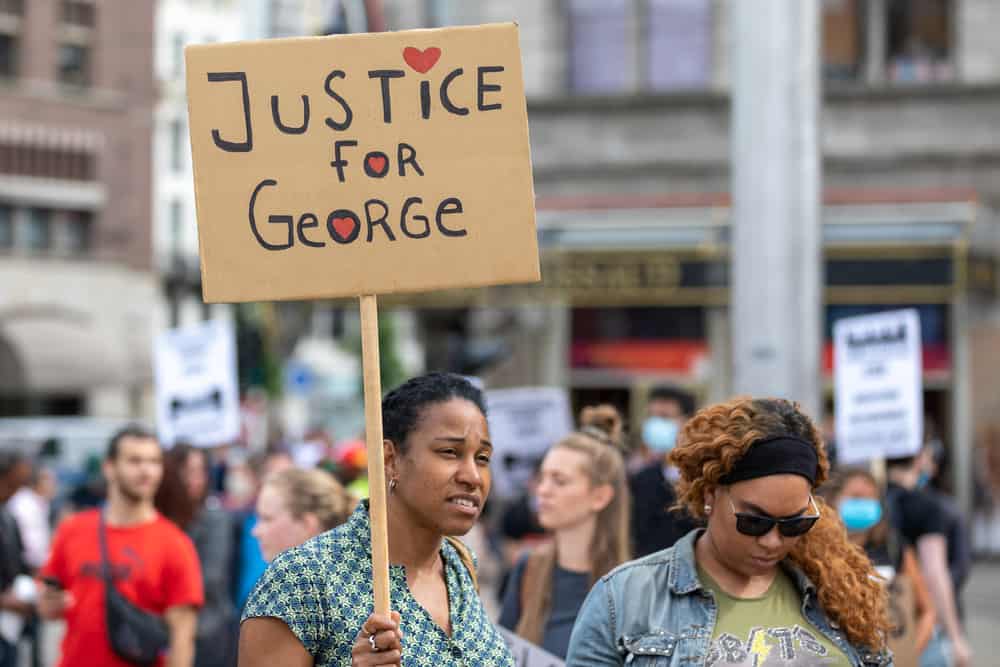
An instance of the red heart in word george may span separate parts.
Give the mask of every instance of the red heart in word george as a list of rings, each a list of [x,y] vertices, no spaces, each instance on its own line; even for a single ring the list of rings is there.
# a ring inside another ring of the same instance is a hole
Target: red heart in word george
[[[375,173],[380,174],[385,171],[387,164],[387,158],[383,156],[372,156],[367,158],[368,165]]]
[[[437,62],[441,55],[441,49],[437,47],[430,47],[422,51],[413,47],[406,47],[403,52],[404,59],[409,66],[416,71],[423,74],[429,71]]]
[[[343,239],[348,239],[354,233],[357,223],[354,219],[347,217],[339,217],[333,219],[332,223],[335,231]]]

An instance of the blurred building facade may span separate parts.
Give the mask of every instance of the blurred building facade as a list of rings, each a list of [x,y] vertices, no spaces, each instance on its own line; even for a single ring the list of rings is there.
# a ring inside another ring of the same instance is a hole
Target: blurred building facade
[[[425,296],[429,366],[474,367],[478,353],[498,352],[481,370],[490,385],[566,384],[579,404],[610,399],[637,419],[648,387],[664,381],[688,386],[704,400],[721,399],[730,392],[729,247],[729,52],[733,27],[729,0],[569,0],[562,2],[467,3],[454,0],[386,1],[389,28],[516,20],[521,30],[543,266],[541,286]],[[832,399],[831,323],[842,316],[888,308],[916,306],[923,322],[926,410],[949,449],[954,486],[965,503],[971,499],[973,447],[977,433],[991,424],[1000,406],[991,385],[1000,364],[997,295],[997,209],[1000,199],[1000,44],[990,38],[1000,10],[993,0],[829,0],[823,3],[824,106],[823,110],[825,303],[824,369],[828,399]]]
[[[521,30],[543,265],[542,285],[411,296],[397,303],[416,310],[418,327],[408,314],[399,328],[411,358],[422,348],[426,366],[482,375],[489,386],[565,385],[579,404],[609,399],[637,420],[648,387],[664,381],[688,386],[706,401],[729,394],[729,109],[731,0],[592,0],[477,2],[458,0],[162,0],[155,4],[122,0],[0,0],[0,414],[136,414],[151,382],[151,333],[228,311],[202,305],[183,74],[183,45],[216,41],[517,20]],[[917,307],[922,315],[927,410],[952,453],[955,486],[968,500],[974,438],[1000,414],[1000,400],[990,388],[1000,350],[996,288],[1000,189],[1000,44],[992,38],[1000,8],[993,0],[824,0],[823,47],[826,87],[823,113],[826,387],[832,390],[829,336],[833,321],[845,315],[900,306]],[[351,337],[355,306],[336,304],[279,304],[269,315],[289,337],[273,344],[282,359],[294,356],[299,341]]]
[[[154,258],[161,288],[155,324],[156,331],[193,323],[216,316],[225,317],[229,313],[225,307],[205,305],[201,298],[197,229],[189,132],[187,122],[187,106],[184,59],[184,49],[187,45],[233,41],[245,38],[247,15],[243,4],[237,0],[163,0],[157,4],[155,28],[155,70],[158,95],[154,119],[154,195],[152,208],[154,224]]]
[[[3,0],[0,4],[0,415],[125,415],[140,412],[144,391],[151,380],[150,345],[152,310],[156,289],[151,250],[151,136],[155,92],[152,61],[153,3],[128,0]]]

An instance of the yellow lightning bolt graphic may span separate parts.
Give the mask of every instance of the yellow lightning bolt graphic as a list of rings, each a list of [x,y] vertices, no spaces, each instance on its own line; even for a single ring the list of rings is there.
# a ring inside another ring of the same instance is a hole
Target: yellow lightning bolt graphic
[[[755,666],[765,664],[768,657],[774,647],[767,644],[765,631],[756,631],[753,636],[753,640],[749,652],[750,655],[756,657],[753,663]]]

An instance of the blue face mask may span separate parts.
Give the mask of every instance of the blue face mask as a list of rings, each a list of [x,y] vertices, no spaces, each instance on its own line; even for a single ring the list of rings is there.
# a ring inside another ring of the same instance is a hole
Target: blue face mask
[[[878,524],[882,517],[882,505],[878,500],[867,498],[845,498],[839,504],[839,514],[849,532],[859,532],[867,530]]]
[[[661,417],[654,416],[646,419],[642,428],[642,440],[653,451],[659,453],[668,453],[674,448],[679,430],[677,422]]]
[[[919,490],[925,488],[930,482],[930,474],[923,470],[920,474],[916,483],[916,486]]]

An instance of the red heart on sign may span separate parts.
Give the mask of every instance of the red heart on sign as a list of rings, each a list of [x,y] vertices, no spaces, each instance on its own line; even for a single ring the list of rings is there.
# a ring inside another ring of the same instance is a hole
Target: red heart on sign
[[[381,174],[385,171],[387,164],[387,158],[383,156],[372,156],[367,158],[367,164],[374,173]]]
[[[437,62],[441,54],[441,49],[437,47],[430,47],[422,51],[413,47],[406,47],[403,52],[403,56],[406,63],[414,70],[422,74],[428,72]]]
[[[354,232],[357,226],[357,222],[353,219],[349,217],[338,217],[333,219],[332,224],[337,234],[343,239],[349,239]]]

